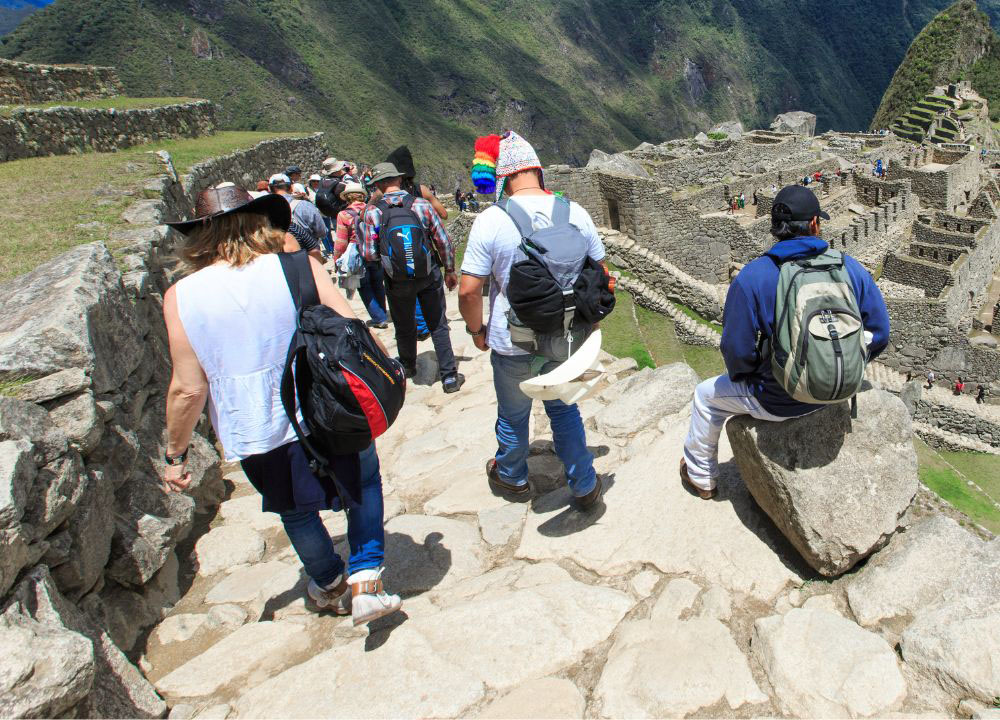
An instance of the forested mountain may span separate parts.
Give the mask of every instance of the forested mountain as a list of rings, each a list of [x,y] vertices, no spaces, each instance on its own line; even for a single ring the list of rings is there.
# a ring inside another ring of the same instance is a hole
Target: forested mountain
[[[424,166],[459,175],[469,158],[475,134],[510,126],[523,131],[536,143],[546,161],[580,162],[593,147],[615,150],[707,129],[713,122],[736,118],[751,126],[766,124],[777,112],[803,108],[819,115],[819,128],[866,128],[911,40],[949,0],[517,0],[67,0],[58,0],[0,40],[0,56],[39,62],[81,62],[116,66],[130,95],[209,97],[223,106],[222,120],[228,127],[329,131],[332,145],[345,154],[373,158],[406,141]],[[1000,0],[982,0],[995,10]]]
[[[19,25],[25,19],[39,8],[51,3],[52,0],[0,0],[0,36],[7,34]]]
[[[989,100],[992,112],[1000,114],[1000,39],[992,28],[988,16],[979,10],[974,0],[960,0],[936,16],[915,38],[888,87],[872,123],[873,128],[887,128],[896,118],[905,113],[936,86],[964,79],[971,80],[975,88]]]

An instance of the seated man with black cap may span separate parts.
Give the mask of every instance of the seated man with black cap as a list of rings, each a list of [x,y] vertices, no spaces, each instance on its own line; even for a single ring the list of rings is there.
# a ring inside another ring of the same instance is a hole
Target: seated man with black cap
[[[773,199],[771,235],[778,241],[763,255],[747,264],[732,281],[725,304],[721,348],[728,374],[708,379],[697,386],[693,400],[690,425],[680,469],[681,479],[687,488],[704,499],[711,499],[716,493],[716,479],[719,473],[717,457],[721,432],[726,421],[732,416],[747,414],[759,419],[778,422],[808,414],[824,406],[795,400],[773,376],[768,348],[776,334],[776,296],[782,264],[822,255],[830,246],[820,238],[820,220],[830,220],[812,191],[800,184],[783,188]],[[887,347],[889,338],[889,318],[884,300],[871,275],[856,259],[844,254],[843,267],[849,277],[866,338],[871,335],[868,345],[868,361],[873,360]]]

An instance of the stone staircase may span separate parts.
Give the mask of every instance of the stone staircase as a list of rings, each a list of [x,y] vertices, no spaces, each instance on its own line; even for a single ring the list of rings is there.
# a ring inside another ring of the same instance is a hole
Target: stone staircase
[[[632,273],[645,277],[651,274],[660,274],[661,286],[666,285],[669,292],[685,305],[712,319],[720,319],[725,297],[720,291],[720,287],[692,277],[673,264],[642,245],[626,234],[604,228],[599,228],[599,233],[606,247],[609,256],[613,255],[623,262]]]
[[[618,276],[617,284],[632,295],[637,303],[651,310],[668,316],[675,322],[675,330],[680,341],[690,345],[720,348],[721,335],[710,327],[693,319],[677,308],[673,301],[640,280],[623,276]]]

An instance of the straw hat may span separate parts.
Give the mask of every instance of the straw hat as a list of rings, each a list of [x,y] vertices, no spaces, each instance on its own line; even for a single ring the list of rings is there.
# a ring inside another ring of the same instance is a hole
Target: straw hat
[[[368,196],[363,186],[357,182],[348,182],[339,196],[341,200],[345,200],[347,195],[354,193],[360,194],[363,196]]]

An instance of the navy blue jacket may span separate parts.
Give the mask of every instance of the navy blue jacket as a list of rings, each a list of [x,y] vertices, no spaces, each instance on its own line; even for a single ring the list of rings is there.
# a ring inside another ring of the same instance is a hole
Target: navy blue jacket
[[[732,282],[725,303],[721,349],[729,375],[734,381],[745,381],[765,410],[778,417],[795,417],[816,409],[815,405],[806,404],[791,398],[772,376],[769,358],[761,358],[758,351],[759,333],[770,339],[774,335],[775,303],[780,262],[821,254],[828,248],[827,242],[815,237],[798,237],[776,243],[767,253],[747,264]],[[872,333],[873,339],[869,347],[869,359],[874,359],[887,347],[889,339],[889,316],[884,300],[871,275],[856,259],[844,255],[845,266],[852,281],[865,330]]]

